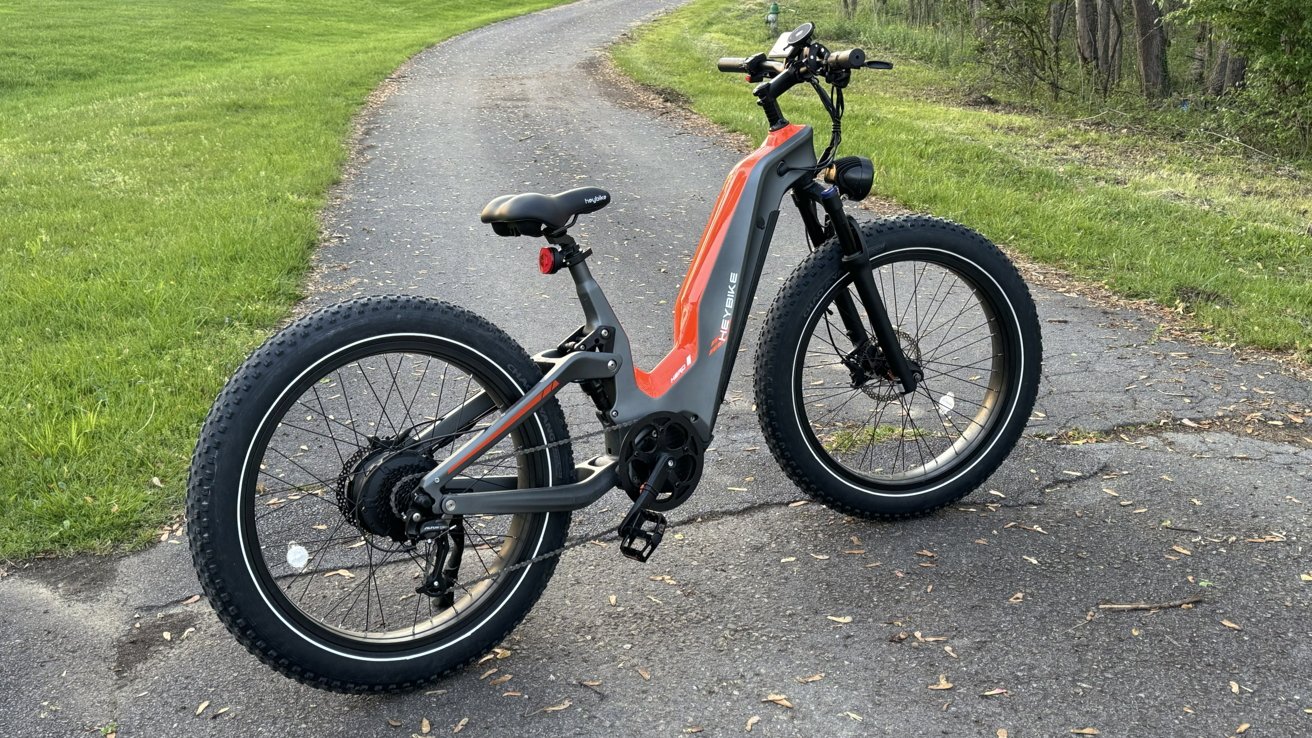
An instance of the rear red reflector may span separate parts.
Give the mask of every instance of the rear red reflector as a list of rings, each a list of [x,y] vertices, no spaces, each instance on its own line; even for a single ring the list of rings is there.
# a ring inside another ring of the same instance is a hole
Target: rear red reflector
[[[539,269],[542,274],[553,274],[558,271],[562,265],[562,261],[559,250],[554,247],[541,247],[539,254]]]

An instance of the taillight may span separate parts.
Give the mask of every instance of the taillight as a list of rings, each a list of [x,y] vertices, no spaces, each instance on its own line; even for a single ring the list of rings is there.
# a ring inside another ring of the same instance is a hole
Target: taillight
[[[539,268],[541,273],[547,275],[556,273],[563,265],[563,258],[559,249],[555,247],[549,246],[540,248],[539,257]]]

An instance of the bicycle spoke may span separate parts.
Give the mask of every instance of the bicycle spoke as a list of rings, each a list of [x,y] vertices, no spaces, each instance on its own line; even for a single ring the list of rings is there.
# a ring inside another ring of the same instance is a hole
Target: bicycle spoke
[[[913,260],[883,264],[874,270],[877,286],[908,358],[916,362],[923,374],[916,392],[903,396],[898,383],[881,376],[868,377],[861,386],[845,387],[853,378],[845,365],[845,357],[882,366],[878,347],[872,344],[867,355],[839,349],[834,320],[834,301],[818,307],[805,336],[797,393],[803,413],[824,452],[853,475],[907,482],[943,468],[971,447],[996,405],[992,399],[998,390],[995,324],[976,290],[957,273],[937,263]],[[856,301],[851,284],[845,284],[830,293],[832,301],[842,294]]]
[[[411,453],[479,433],[501,412],[495,407],[464,429],[418,441],[411,440],[486,389],[469,373],[435,356],[402,352],[357,358],[304,385],[302,396],[292,398],[261,453],[251,517],[267,567],[292,606],[320,626],[360,640],[420,639],[458,622],[480,598],[495,590],[508,560],[526,547],[516,530],[518,515],[464,518],[464,570],[456,579],[471,579],[479,583],[452,582],[454,601],[450,608],[437,607],[434,598],[414,592],[417,585],[445,562],[436,560],[433,546],[412,546],[363,529],[364,520],[388,514],[390,499],[375,500],[367,513],[361,494],[388,494],[390,480],[360,480],[364,462],[381,449],[388,453]],[[520,444],[518,431],[492,448],[462,475],[474,480],[517,475],[526,458],[514,451]],[[342,514],[342,500],[357,506],[350,519]],[[293,546],[301,548],[303,564],[293,558]],[[376,373],[386,371],[391,377],[379,380]],[[339,489],[339,478],[347,481],[346,489]]]

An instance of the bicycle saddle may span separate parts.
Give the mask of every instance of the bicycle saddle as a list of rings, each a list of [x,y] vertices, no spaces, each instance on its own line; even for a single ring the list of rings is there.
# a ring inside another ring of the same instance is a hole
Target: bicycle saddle
[[[578,215],[594,212],[606,206],[611,201],[607,191],[594,187],[583,187],[552,195],[533,193],[500,196],[489,202],[483,209],[480,216],[482,222],[491,224],[495,234],[502,236],[540,236],[550,232],[563,229]]]

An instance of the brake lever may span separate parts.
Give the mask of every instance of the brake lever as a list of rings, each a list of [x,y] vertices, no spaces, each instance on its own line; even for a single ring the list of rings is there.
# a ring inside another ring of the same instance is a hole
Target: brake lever
[[[785,67],[783,63],[767,60],[762,60],[754,73],[750,71],[746,81],[757,83],[774,77],[781,73]]]

